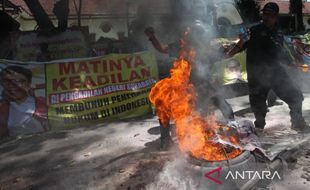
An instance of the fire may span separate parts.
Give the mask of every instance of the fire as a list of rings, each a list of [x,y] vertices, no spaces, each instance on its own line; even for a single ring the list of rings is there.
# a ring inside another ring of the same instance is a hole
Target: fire
[[[149,97],[152,104],[156,107],[158,116],[161,122],[164,126],[168,126],[170,119],[174,120],[176,127],[176,131],[178,139],[179,147],[183,152],[189,153],[196,158],[211,161],[217,161],[231,159],[241,154],[241,150],[226,146],[217,142],[217,137],[233,144],[238,144],[238,139],[233,135],[226,135],[231,133],[231,129],[217,125],[215,116],[202,117],[200,113],[195,109],[196,99],[197,96],[194,85],[190,83],[190,77],[192,66],[190,63],[194,62],[196,54],[194,50],[188,43],[188,36],[191,32],[190,27],[186,29],[180,42],[181,50],[179,53],[179,59],[173,63],[173,67],[170,71],[170,78],[166,78],[158,82],[151,90]]]
[[[171,76],[170,78],[166,78],[155,84],[150,93],[150,101],[157,107],[157,114],[162,123],[166,126],[171,118],[175,122],[177,135],[180,149],[184,152],[189,152],[193,156],[199,159],[204,159],[210,161],[217,161],[230,159],[239,155],[243,151],[235,149],[228,151],[224,148],[225,146],[214,141],[216,137],[216,131],[222,130],[229,130],[227,129],[223,129],[216,123],[215,116],[208,116],[207,118],[203,118],[200,113],[195,110],[196,93],[194,86],[190,83],[189,79],[191,71],[191,64],[183,58],[181,58],[173,63],[173,67],[170,72]],[[234,136],[222,137],[234,144],[238,144],[238,141]]]

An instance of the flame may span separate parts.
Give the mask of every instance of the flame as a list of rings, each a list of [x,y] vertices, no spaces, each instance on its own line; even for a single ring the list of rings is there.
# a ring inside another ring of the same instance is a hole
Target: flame
[[[196,158],[211,161],[219,161],[233,158],[239,155],[242,151],[238,149],[232,148],[228,151],[226,146],[216,141],[217,135],[217,131],[229,131],[230,129],[225,129],[217,124],[215,116],[202,117],[200,113],[195,110],[196,97],[197,95],[194,87],[189,80],[192,68],[190,62],[186,60],[193,60],[195,57],[195,50],[183,48],[180,53],[180,58],[173,63],[173,67],[170,71],[170,77],[157,82],[151,90],[149,97],[152,104],[156,107],[158,116],[161,122],[164,126],[168,125],[171,118],[175,123],[177,136],[178,138],[179,148],[184,152],[189,153]],[[221,138],[233,144],[238,144],[238,139],[234,136],[228,136],[222,135]],[[181,39],[181,48],[185,44]],[[190,59],[185,60],[186,56]]]
[[[171,77],[162,80],[155,84],[150,93],[150,101],[154,104],[157,109],[157,115],[165,127],[168,124],[170,119],[174,120],[180,149],[184,152],[190,152],[195,158],[211,161],[227,160],[237,156],[243,151],[235,149],[230,152],[226,152],[223,145],[212,140],[216,138],[216,131],[220,129],[221,127],[217,125],[215,116],[208,116],[207,118],[203,118],[200,113],[195,110],[196,93],[194,86],[190,83],[189,78],[191,70],[191,64],[184,59],[180,59],[175,61],[171,70]],[[230,136],[226,139],[234,144],[238,143],[237,137]]]

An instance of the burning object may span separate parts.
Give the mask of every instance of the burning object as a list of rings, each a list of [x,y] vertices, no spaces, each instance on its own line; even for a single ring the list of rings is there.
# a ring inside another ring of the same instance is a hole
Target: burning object
[[[166,78],[155,84],[150,93],[150,100],[157,110],[157,114],[161,122],[164,126],[168,126],[170,119],[174,120],[176,127],[176,134],[178,138],[179,148],[184,152],[189,153],[198,160],[217,161],[227,160],[234,158],[242,153],[242,150],[218,142],[219,138],[229,142],[232,145],[238,146],[238,138],[234,135],[227,135],[228,133],[233,134],[232,129],[228,127],[221,126],[217,124],[215,116],[203,117],[196,109],[196,105],[200,103],[196,101],[197,94],[193,85],[189,80],[192,68],[190,62],[186,60],[181,56],[181,58],[174,62],[173,67],[170,72],[171,76],[170,78]],[[189,50],[188,55],[194,55],[194,53]]]

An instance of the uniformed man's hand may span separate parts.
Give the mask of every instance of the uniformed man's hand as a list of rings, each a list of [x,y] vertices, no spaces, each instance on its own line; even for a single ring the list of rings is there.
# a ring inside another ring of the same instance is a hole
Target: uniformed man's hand
[[[144,31],[145,34],[150,38],[154,37],[155,33],[154,28],[152,27],[147,27]]]
[[[239,35],[239,41],[231,48],[227,51],[226,52],[224,56],[226,58],[230,58],[236,54],[237,53],[241,51],[245,43],[244,39]]]

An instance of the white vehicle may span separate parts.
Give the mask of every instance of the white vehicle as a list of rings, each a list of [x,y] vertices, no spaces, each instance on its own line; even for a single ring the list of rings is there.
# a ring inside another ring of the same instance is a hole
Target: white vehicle
[[[242,24],[243,22],[243,21],[237,9],[236,10],[236,5],[234,0],[217,0],[213,3],[215,3],[217,14],[217,20],[220,25],[233,25]],[[207,1],[209,0],[204,0]]]

